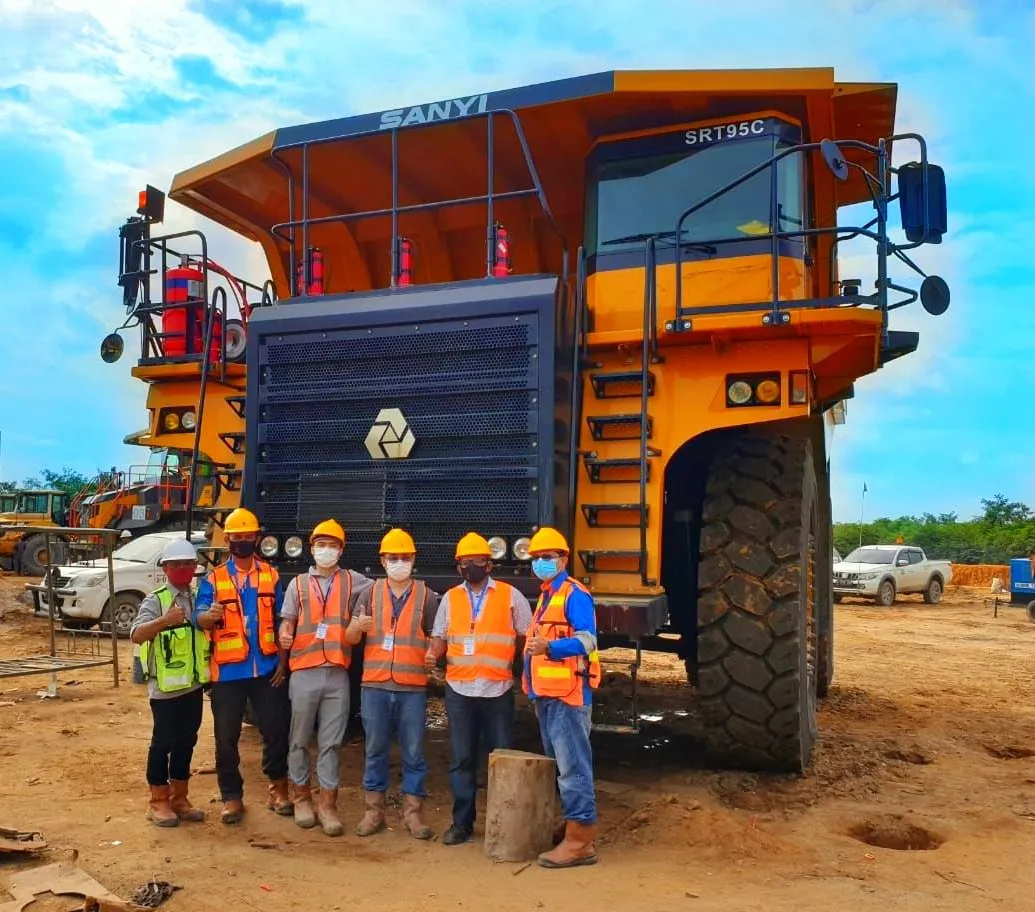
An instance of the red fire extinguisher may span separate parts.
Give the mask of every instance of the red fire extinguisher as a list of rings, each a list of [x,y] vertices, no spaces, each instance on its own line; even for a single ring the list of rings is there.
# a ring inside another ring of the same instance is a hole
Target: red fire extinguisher
[[[497,222],[494,226],[494,254],[491,275],[497,278],[505,277],[512,271],[511,264],[511,244],[508,230]]]
[[[296,266],[296,294],[314,296],[324,294],[324,264],[322,251],[316,247],[310,247],[305,258]],[[305,274],[306,260],[308,260],[309,270],[309,282],[307,287],[305,280]]]
[[[201,330],[205,306],[204,288],[205,276],[202,270],[193,265],[189,259],[183,258],[179,267],[167,269],[164,278],[165,291],[162,312],[162,353],[167,357],[179,357],[189,354],[196,354],[201,351]]]
[[[413,242],[405,238],[399,238],[398,243],[398,286],[410,286],[413,282]]]

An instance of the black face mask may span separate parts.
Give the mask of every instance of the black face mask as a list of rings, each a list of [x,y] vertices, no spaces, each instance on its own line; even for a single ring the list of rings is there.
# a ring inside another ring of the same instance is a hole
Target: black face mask
[[[477,584],[485,580],[489,573],[489,568],[485,566],[470,565],[460,568],[460,574],[465,580],[471,583]]]
[[[232,541],[228,542],[228,548],[231,554],[236,557],[247,558],[254,555],[256,548],[256,542],[253,540],[244,540],[242,541]]]

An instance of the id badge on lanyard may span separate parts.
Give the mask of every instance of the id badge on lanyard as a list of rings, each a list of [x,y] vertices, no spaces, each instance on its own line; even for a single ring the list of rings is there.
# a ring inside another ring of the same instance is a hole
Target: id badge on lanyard
[[[326,593],[318,580],[317,590],[320,594],[321,617],[326,617],[326,607],[333,581],[333,575],[329,581]],[[320,641],[326,641],[328,630],[328,624],[322,620],[316,627],[315,638]]]
[[[468,595],[471,602],[471,625],[469,635],[464,637],[463,642],[463,656],[472,658],[475,654],[475,645],[476,641],[474,633],[476,621],[480,615],[481,609],[488,592],[487,584],[476,597],[468,585],[467,589]]]

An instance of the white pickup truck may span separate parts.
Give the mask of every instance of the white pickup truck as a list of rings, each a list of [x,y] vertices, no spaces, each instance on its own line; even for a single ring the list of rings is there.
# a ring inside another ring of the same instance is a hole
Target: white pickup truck
[[[872,599],[879,605],[890,608],[898,595],[922,593],[926,604],[937,604],[952,577],[952,566],[950,562],[929,560],[922,549],[914,546],[896,545],[872,545],[855,549],[842,561],[833,566],[833,583],[835,602],[848,595]]]

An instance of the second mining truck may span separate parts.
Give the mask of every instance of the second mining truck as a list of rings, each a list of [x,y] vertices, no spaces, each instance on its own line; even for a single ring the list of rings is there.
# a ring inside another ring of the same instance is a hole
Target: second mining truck
[[[211,344],[225,308],[208,290],[206,240],[192,265],[202,276],[188,303],[175,283],[145,302],[151,327],[146,370],[176,372],[155,341],[154,321],[200,326],[192,354],[179,348],[172,361],[215,379],[232,405],[205,419],[242,461],[240,502],[259,513],[265,529],[260,551],[289,578],[308,566],[307,532],[330,514],[349,530],[348,565],[375,572],[379,538],[391,526],[405,526],[419,543],[419,572],[437,589],[454,584],[454,542],[472,528],[490,538],[499,575],[535,595],[528,563],[528,537],[539,525],[556,525],[571,537],[571,571],[594,591],[601,643],[675,652],[687,663],[713,764],[800,772],[808,765],[817,735],[815,710],[833,675],[829,440],[858,379],[917,349],[918,333],[892,329],[893,311],[916,301],[936,316],[948,308],[948,287],[916,266],[911,251],[941,241],[947,226],[945,180],[918,134],[895,135],[896,85],[845,83],[823,68],[768,71],[608,72],[279,129],[175,176],[169,197],[263,246],[272,279],[250,309],[241,358],[228,366],[224,343]],[[182,268],[155,228],[163,201],[155,196],[124,233],[123,285],[129,299],[154,271]],[[837,254],[846,241],[872,241],[872,282],[840,275]],[[924,277],[916,292],[892,277],[891,267]]]

